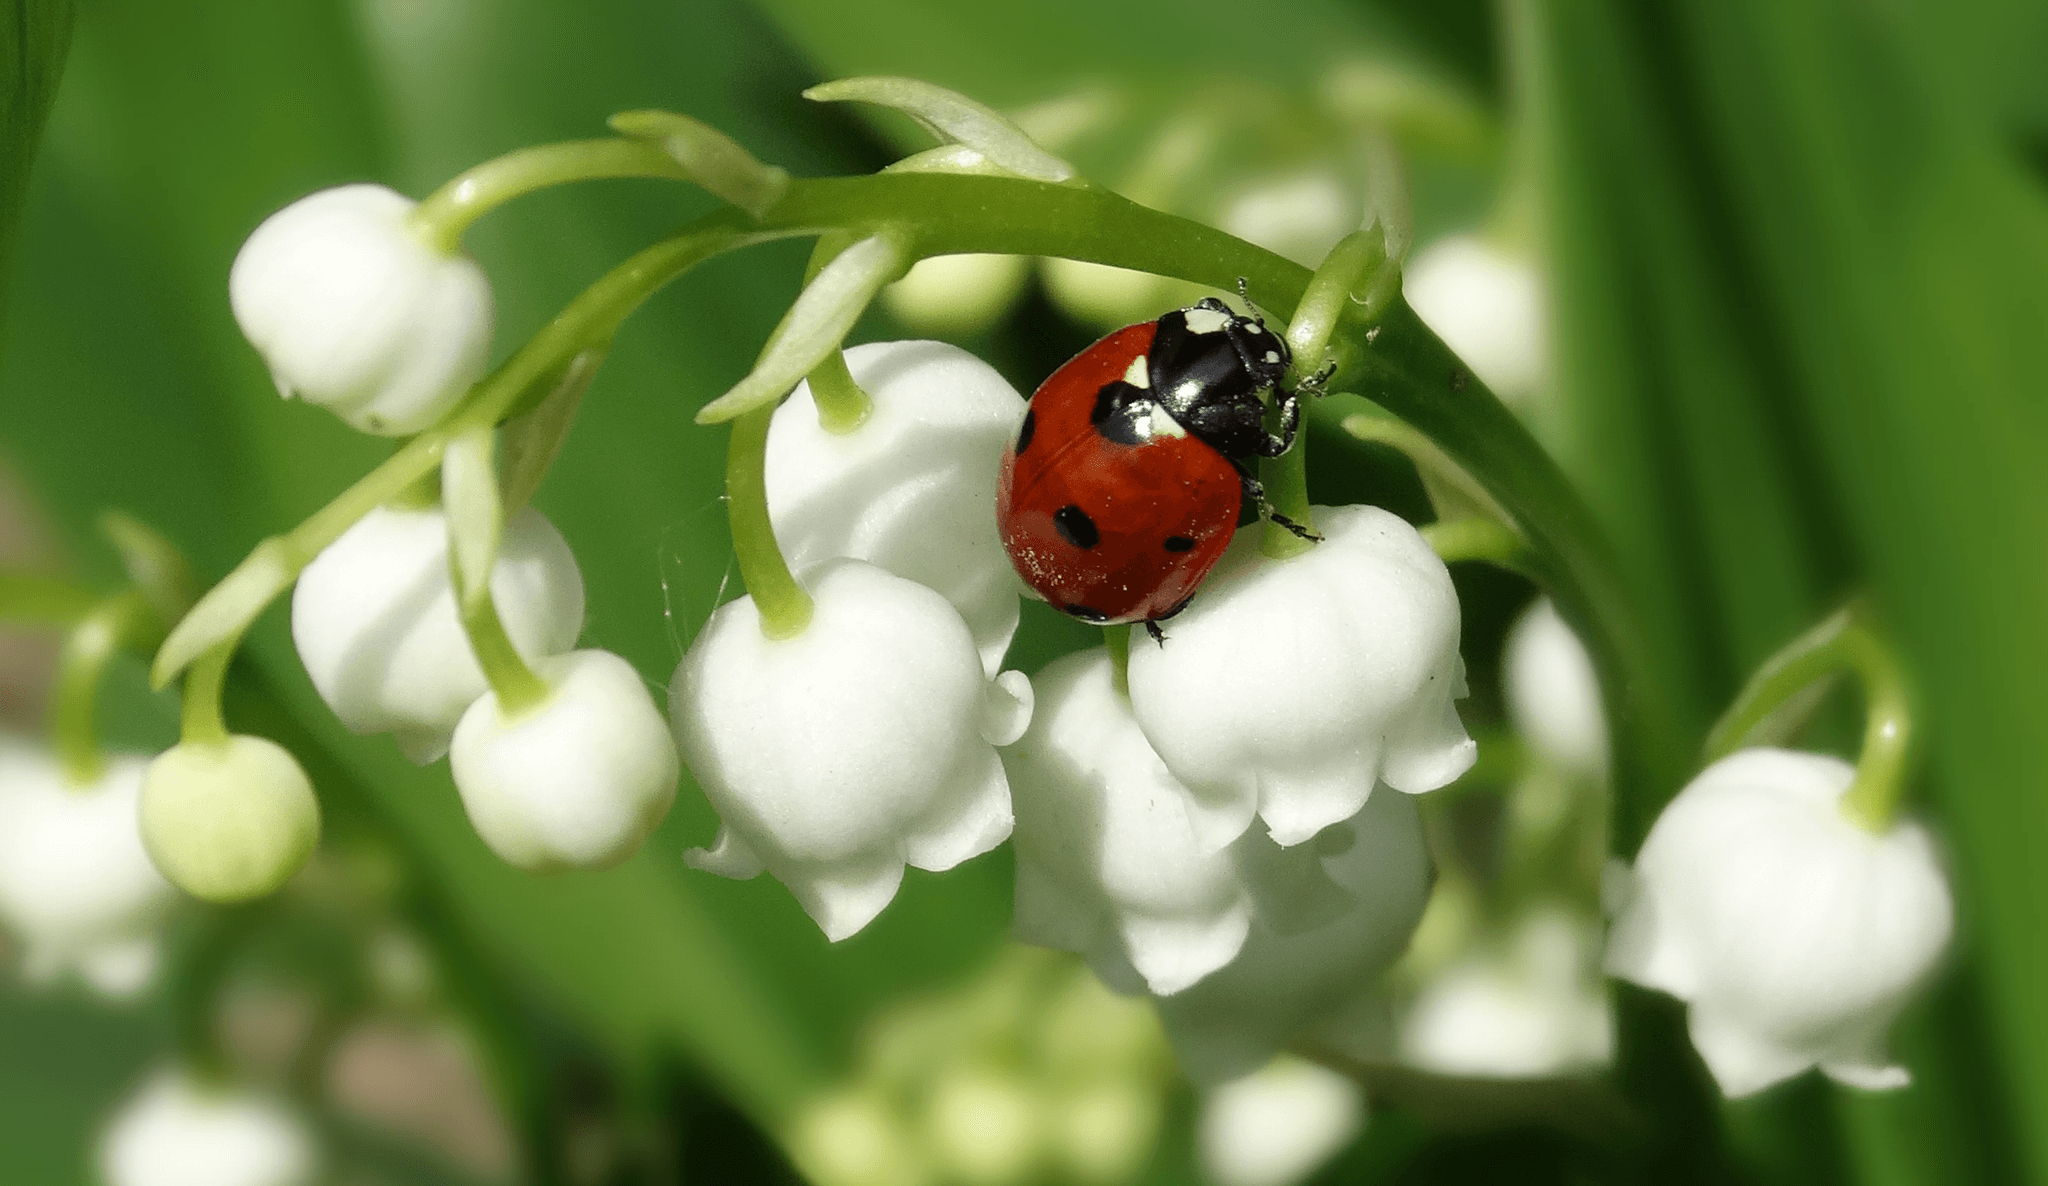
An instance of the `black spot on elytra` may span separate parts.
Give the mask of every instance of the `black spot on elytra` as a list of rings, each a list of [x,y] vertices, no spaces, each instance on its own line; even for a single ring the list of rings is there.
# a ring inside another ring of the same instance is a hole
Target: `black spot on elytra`
[[[1063,612],[1080,620],[1095,623],[1105,623],[1108,619],[1109,615],[1103,612],[1089,607],[1078,605],[1063,606]]]
[[[1098,434],[1116,444],[1134,446],[1145,443],[1146,438],[1140,436],[1136,428],[1136,420],[1141,413],[1149,412],[1153,402],[1147,392],[1116,379],[1101,388],[1090,414],[1090,420]]]
[[[1100,538],[1098,529],[1090,516],[1078,506],[1072,504],[1059,508],[1053,515],[1054,524],[1061,537],[1074,546],[1084,549],[1090,549],[1097,545]]]
[[[1178,553],[1190,551],[1195,547],[1196,541],[1189,537],[1176,535],[1167,537],[1164,543],[1165,550],[1169,552]]]
[[[1032,440],[1035,429],[1035,410],[1028,409],[1021,423],[1014,449],[1013,455],[1020,456],[1025,452]]]

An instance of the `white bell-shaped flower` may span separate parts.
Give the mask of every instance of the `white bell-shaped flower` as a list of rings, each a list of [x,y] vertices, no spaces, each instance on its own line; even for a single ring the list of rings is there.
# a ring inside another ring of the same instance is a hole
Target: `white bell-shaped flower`
[[[1547,1077],[1584,1071],[1608,1062],[1612,1058],[1613,1028],[1604,986],[1598,975],[1599,936],[1595,925],[1556,908],[1543,908],[1523,919],[1499,950],[1480,951],[1435,975],[1423,988],[1408,1011],[1398,1035],[1401,1060],[1421,1069],[1454,1076],[1521,1078]]]
[[[1250,1074],[1212,1088],[1203,1097],[1197,1129],[1197,1146],[1203,1172],[1217,1186],[1290,1186],[1305,1179],[1361,1133],[1366,1123],[1365,1097],[1358,1085],[1346,1076],[1298,1058],[1283,1055]]]
[[[166,750],[149,763],[137,805],[143,842],[153,863],[172,884],[201,899],[224,903],[244,901],[273,893],[303,866],[318,843],[320,810],[309,779],[290,752],[266,738],[235,734],[220,742],[185,742]]]
[[[1705,769],[1666,807],[1642,847],[1610,938],[1606,969],[1612,974],[1688,1001],[1691,1039],[1727,1096],[1746,1096],[1816,1065],[1839,1083],[1871,1089],[1903,1086],[1909,1075],[1884,1055],[1884,1033],[1915,990],[1929,978],[1952,933],[1954,902],[1927,830],[1904,820],[1876,834],[1844,815],[1839,802],[1855,776],[1851,766],[1831,756],[1762,748],[1739,752]]]
[[[121,998],[141,989],[154,971],[157,953],[156,927],[176,896],[144,851],[137,820],[137,801],[148,760],[133,756],[109,756],[100,777],[88,786],[70,786],[53,755],[41,748],[12,739],[0,739],[0,919],[22,944],[27,976],[44,982],[72,970],[103,994]]]
[[[987,851],[1008,838],[1012,825],[1009,787],[994,747],[1021,736],[1030,716],[1031,685],[1019,672],[987,680],[969,628],[946,600],[929,588],[858,561],[836,559],[800,574],[815,606],[807,629],[791,639],[766,638],[751,596],[730,602],[714,613],[678,667],[670,689],[670,712],[685,759],[724,824],[713,848],[686,854],[693,866],[730,877],[752,877],[765,868],[783,882],[832,941],[858,932],[894,897],[906,863],[938,872]]]
[[[101,1135],[97,1155],[100,1174],[107,1186],[310,1186],[320,1169],[314,1140],[306,1125],[278,1103],[245,1089],[197,1084],[179,1071],[161,1071],[116,1114]]]
[[[1412,526],[1389,512],[1369,506],[1314,508],[1314,523],[1326,539],[1300,555],[1277,561],[1260,552],[1257,532],[1240,533],[1187,609],[1167,623],[1163,645],[1134,640],[1129,663],[1130,698],[1138,722],[1170,772],[1193,793],[1197,832],[1211,849],[1235,839],[1258,814],[1278,844],[1292,846],[1357,813],[1379,780],[1400,791],[1418,794],[1445,785],[1469,768],[1477,753],[1452,704],[1465,690],[1457,596],[1445,565]]]
[[[281,393],[327,407],[359,431],[394,436],[417,432],[435,423],[482,374],[488,361],[495,313],[489,280],[473,259],[439,250],[407,222],[416,203],[381,185],[355,184],[317,192],[271,215],[248,237],[233,263],[229,280],[231,307],[245,335],[269,366]]]
[[[507,716],[495,692],[487,692],[461,717],[450,750],[451,772],[470,821],[490,848],[509,863],[532,872],[610,867],[631,856],[672,805],[681,767],[664,719],[636,670],[619,656],[600,650],[580,650],[539,661],[533,671],[550,689],[541,703]]]
[[[1264,845],[1270,861],[1247,881],[1266,890],[1238,958],[1182,992],[1155,1001],[1183,1069],[1197,1082],[1214,1084],[1250,1073],[1306,1034],[1341,1042],[1345,1008],[1402,954],[1423,912],[1433,873],[1415,800],[1401,794],[1376,794],[1353,819],[1326,828],[1308,844],[1280,852],[1261,836],[1246,837],[1247,843]]]
[[[358,734],[391,733],[408,758],[422,764],[444,755],[457,722],[489,687],[458,616],[450,572],[447,515],[438,505],[419,509],[377,508],[360,520],[309,564],[299,578],[292,602],[292,631],[299,655],[316,689],[346,727]],[[507,636],[528,663],[570,651],[582,628],[585,602],[581,574],[566,541],[545,518],[529,506],[508,517],[489,586]]]
[[[1444,238],[1419,251],[1404,269],[1403,292],[1414,311],[1492,391],[1510,404],[1523,400],[1542,388],[1549,370],[1546,309],[1541,278],[1532,264],[1479,236],[1467,234]]]
[[[996,529],[994,509],[1000,461],[1025,412],[1026,402],[991,366],[964,350],[936,341],[866,343],[845,354],[850,373],[873,402],[868,418],[848,432],[823,428],[807,381],[774,414],[766,452],[765,477],[770,516],[779,542],[794,572],[838,556],[861,560],[939,591],[967,621],[990,678],[996,674],[1018,622],[1021,587]]]
[[[1003,753],[1016,811],[1015,934],[1024,942],[1079,952],[1099,966],[1114,968],[1128,960],[1153,994],[1179,992],[1237,957],[1250,929],[1254,902],[1231,848],[1213,851],[1200,844],[1187,805],[1188,793],[1168,772],[1138,727],[1125,697],[1113,688],[1109,655],[1100,648],[1057,660],[1033,681],[1036,704],[1032,725],[1022,739]]]
[[[1517,733],[1536,755],[1565,773],[1584,779],[1603,779],[1608,762],[1608,735],[1601,692],[1590,655],[1577,635],[1565,624],[1550,599],[1541,597],[1510,628],[1503,657],[1503,688],[1507,711]]]

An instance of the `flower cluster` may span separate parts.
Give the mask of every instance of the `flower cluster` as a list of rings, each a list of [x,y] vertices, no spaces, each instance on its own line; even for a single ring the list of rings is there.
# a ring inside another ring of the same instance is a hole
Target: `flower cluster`
[[[1610,737],[1592,660],[1557,608],[1541,599],[1510,634],[1504,702],[1530,761],[1503,794],[1497,854],[1466,862],[1428,794],[1467,776],[1479,754],[1456,705],[1468,693],[1452,555],[1560,578],[1558,601],[1582,628],[1572,577],[1526,555],[1543,540],[1419,432],[1384,436],[1412,454],[1443,520],[1425,531],[1376,506],[1312,506],[1297,437],[1309,398],[1360,352],[1396,291],[1410,232],[1402,203],[1325,161],[1298,161],[1217,200],[1218,219],[1269,249],[1322,263],[1284,329],[1211,298],[1098,342],[1070,392],[1057,374],[1031,402],[968,351],[934,341],[841,344],[878,293],[909,309],[962,279],[1021,283],[1018,261],[970,256],[912,269],[921,240],[901,226],[828,228],[808,283],[750,374],[698,418],[732,422],[727,505],[745,593],[714,610],[673,669],[664,711],[624,657],[579,647],[586,590],[567,540],[529,505],[620,318],[686,256],[736,242],[724,224],[635,257],[491,374],[492,289],[456,244],[485,199],[461,183],[418,205],[375,185],[325,191],[277,213],[250,236],[230,279],[235,315],[286,393],[327,407],[357,430],[411,439],[330,507],[257,551],[168,632],[156,675],[186,677],[182,741],[150,761],[116,757],[83,783],[36,756],[0,751],[0,910],[40,976],[71,969],[111,987],[146,977],[153,923],[174,886],[216,902],[273,892],[305,862],[320,836],[319,800],[292,754],[221,720],[230,656],[263,605],[293,586],[292,634],[312,686],[349,731],[387,735],[418,764],[444,757],[475,833],[503,860],[530,872],[606,868],[634,855],[666,815],[686,767],[719,819],[687,864],[729,878],[771,874],[832,942],[856,935],[892,903],[910,868],[944,872],[1015,839],[1015,937],[1082,956],[1100,984],[1145,1000],[1183,1070],[1206,1089],[1203,1147],[1215,1178],[1250,1185],[1304,1174],[1358,1130],[1362,1104],[1350,1084],[1277,1056],[1306,1047],[1468,1078],[1575,1074],[1610,1058],[1614,1033],[1598,968],[1687,1000],[1694,1043],[1729,1096],[1752,1093],[1810,1066],[1864,1088],[1904,1082],[1881,1052],[1885,1030],[1947,946],[1954,908],[1927,833],[1892,818],[1898,775],[1873,748],[1860,763],[1752,747],[1712,764],[1670,804],[1624,877],[1605,952],[1596,912]],[[1017,1023],[1037,1046],[996,1056],[987,1033],[958,1028],[916,1052],[917,1090],[893,1066],[818,1104],[787,1135],[800,1162],[827,1183],[941,1175],[995,1184],[1052,1172],[1101,1181],[1130,1169],[1160,1122],[1154,1051],[1134,1015],[1041,954],[1014,964],[1059,1002]],[[1451,239],[1417,258],[1408,292],[1466,362],[1508,395],[1543,388],[1541,287],[1529,269],[1475,240]],[[912,80],[871,78],[811,92],[896,105],[956,141],[897,170],[1029,178],[1056,195],[1076,174],[990,110]],[[696,180],[760,224],[793,180],[685,118],[641,112],[618,121],[604,169]],[[1105,628],[1104,642],[1027,674],[1005,667],[1028,584],[1071,618]],[[110,1143],[109,1165],[134,1166],[171,1117],[208,1119],[217,1100],[167,1079]],[[1092,264],[1046,267],[1054,294],[1100,312],[1159,297],[1150,279],[1122,293]],[[303,1178],[309,1157],[271,1124],[264,1182]],[[1041,502],[1023,505],[1019,466],[1057,466]],[[1026,555],[1012,522],[1033,514],[1047,551]],[[1400,992],[1380,983],[1407,952]],[[1259,1143],[1294,1120],[1284,1151]]]

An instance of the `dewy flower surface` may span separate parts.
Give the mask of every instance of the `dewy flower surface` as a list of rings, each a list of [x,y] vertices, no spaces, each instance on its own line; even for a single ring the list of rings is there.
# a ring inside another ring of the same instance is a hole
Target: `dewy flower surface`
[[[816,605],[809,626],[795,638],[765,638],[751,597],[730,602],[714,613],[679,666],[670,689],[670,713],[685,760],[722,818],[716,846],[688,854],[695,866],[728,876],[752,877],[765,868],[785,884],[831,940],[843,939],[864,927],[893,898],[906,863],[938,872],[989,850],[1009,836],[1012,825],[1009,787],[994,747],[1014,740],[1029,722],[1030,684],[1017,672],[988,681],[971,635],[956,610],[938,593],[863,562],[836,559],[799,574]]]
[[[794,571],[837,556],[861,560],[935,589],[955,606],[973,633],[988,676],[994,677],[1018,623],[1020,587],[996,530],[994,508],[999,462],[1025,411],[1025,400],[989,365],[957,347],[929,340],[867,344],[846,350],[847,367],[873,403],[866,419],[851,431],[835,432],[821,426],[808,381],[800,386],[773,416],[765,463],[769,510],[778,541]]]
[[[665,815],[675,795],[681,769],[672,739],[638,672],[621,657],[602,650],[580,650],[540,661],[534,671],[550,690],[542,703],[508,717],[494,692],[483,695],[461,718],[450,749],[451,769],[469,819],[487,844],[506,862],[531,871],[606,868],[630,857]]]
[[[1133,643],[1129,668],[1130,698],[1137,720],[1168,769],[1193,792],[1199,833],[1211,849],[1232,841],[1258,814],[1277,843],[1292,846],[1357,813],[1377,782],[1415,794],[1444,786],[1469,768],[1477,753],[1452,704],[1465,693],[1457,597],[1444,564],[1409,523],[1377,507],[1314,508],[1314,522],[1326,539],[1300,555],[1277,561],[1261,553],[1257,532],[1240,533],[1188,609],[1167,623],[1164,644]]]
[[[312,1138],[305,1125],[274,1102],[243,1089],[204,1086],[173,1070],[157,1074],[114,1118],[101,1137],[97,1161],[107,1186],[307,1186],[314,1181],[318,1167]]]
[[[1897,822],[1880,835],[1864,829],[1843,813],[1839,802],[1855,771],[1834,757],[1772,749],[1743,750],[1707,768],[1674,799],[1655,823],[1637,859],[1630,893],[1611,934],[1606,969],[1615,975],[1687,1000],[1692,1040],[1727,1096],[1746,1096],[1816,1065],[1839,1082],[1871,1089],[1903,1086],[1909,1076],[1884,1055],[1884,1033],[1913,992],[1929,977],[1953,930],[1953,901],[1928,832],[1913,822]]]
[[[486,681],[458,617],[450,574],[447,515],[440,507],[373,510],[313,560],[299,578],[292,605],[293,638],[312,683],[347,728],[359,734],[390,732],[409,758],[422,763],[441,757],[462,714],[488,689]],[[528,663],[572,648],[584,622],[584,587],[576,562],[562,536],[539,512],[525,507],[507,520],[491,577],[491,594],[508,637]]]
[[[441,253],[407,223],[416,203],[383,186],[359,184],[319,191],[273,214],[251,234],[234,261],[229,280],[231,305],[242,330],[268,364],[281,393],[327,407],[358,430],[380,435],[407,435],[432,425],[480,377],[488,361],[495,307],[488,280],[473,259]]]
[[[101,777],[89,786],[69,786],[53,756],[18,740],[0,739],[0,918],[23,944],[28,977],[42,981],[74,969],[95,988],[115,997],[139,990],[155,968],[155,928],[176,896],[144,851],[137,819],[137,801],[147,762],[137,756],[108,757]]]
[[[1079,952],[1099,964],[1130,962],[1153,993],[1171,994],[1187,987],[1235,958],[1251,928],[1252,902],[1230,850],[1205,850],[1199,842],[1187,806],[1188,793],[1166,770],[1139,729],[1124,697],[1113,688],[1108,653],[1098,648],[1056,661],[1033,680],[1036,703],[1031,729],[1003,754],[1017,813],[1015,931],[1021,941]]]

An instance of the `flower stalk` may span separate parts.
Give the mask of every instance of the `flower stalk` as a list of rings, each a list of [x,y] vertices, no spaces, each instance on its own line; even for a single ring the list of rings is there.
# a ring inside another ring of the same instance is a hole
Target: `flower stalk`
[[[1771,717],[1799,701],[1802,692],[1845,671],[1856,675],[1865,703],[1865,729],[1854,781],[1842,798],[1842,810],[1864,828],[1883,835],[1894,819],[1908,773],[1912,739],[1911,695],[1895,656],[1879,634],[1867,604],[1857,600],[1788,644],[1758,669],[1710,734],[1706,746],[1707,761],[1716,761],[1740,749]]]
[[[444,253],[455,253],[465,232],[473,223],[492,210],[519,197],[558,185],[589,180],[617,178],[664,178],[686,181],[694,180],[688,170],[658,143],[636,138],[605,138],[535,146],[515,151],[469,169],[435,191],[411,213],[410,223],[428,242]]]
[[[789,639],[801,634],[810,622],[813,606],[810,596],[793,577],[777,543],[768,510],[765,477],[765,458],[768,433],[774,412],[773,404],[746,413],[733,422],[729,443],[726,484],[730,528],[742,578],[759,611],[762,633],[772,639]]]
[[[51,737],[66,779],[73,788],[87,788],[100,778],[105,765],[95,728],[96,706],[100,680],[108,662],[126,645],[146,650],[152,641],[147,637],[153,618],[141,591],[131,588],[103,600],[71,629],[63,643],[55,686]]]

